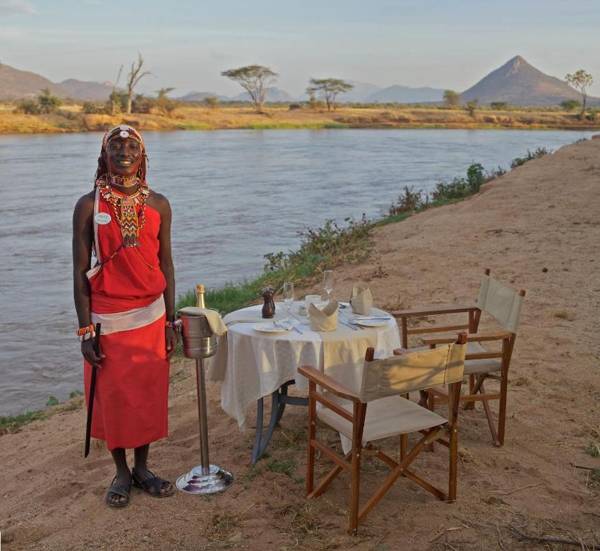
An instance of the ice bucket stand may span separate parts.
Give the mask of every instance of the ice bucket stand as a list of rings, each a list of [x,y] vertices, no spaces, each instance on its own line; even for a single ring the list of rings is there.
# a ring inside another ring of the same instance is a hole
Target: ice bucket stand
[[[181,320],[181,328],[183,339],[183,346],[185,356],[196,360],[196,377],[200,446],[200,454],[201,464],[194,467],[188,472],[180,476],[176,481],[176,485],[179,490],[192,494],[211,494],[226,490],[233,482],[232,474],[218,466],[210,464],[209,453],[206,392],[205,384],[204,359],[214,355],[217,347],[217,340],[212,331],[205,316],[198,312],[193,308],[188,307],[179,311],[178,315]]]

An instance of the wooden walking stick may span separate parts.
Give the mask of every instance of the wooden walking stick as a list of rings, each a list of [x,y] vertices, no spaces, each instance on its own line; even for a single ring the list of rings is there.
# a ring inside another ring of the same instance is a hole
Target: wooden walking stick
[[[90,451],[91,431],[92,419],[94,400],[96,382],[97,368],[92,365],[92,370],[90,388],[88,400],[88,405],[86,425],[85,444],[84,457],[88,456]],[[97,356],[100,357],[100,339],[101,323],[96,323],[95,329],[94,350]]]

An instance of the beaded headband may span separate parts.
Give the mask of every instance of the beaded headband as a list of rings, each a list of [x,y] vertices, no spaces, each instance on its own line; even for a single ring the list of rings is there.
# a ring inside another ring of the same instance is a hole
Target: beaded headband
[[[134,128],[128,125],[119,125],[106,132],[103,138],[102,145],[103,149],[113,139],[119,137],[123,139],[130,138],[134,139],[136,141],[144,148],[144,143],[141,134]]]

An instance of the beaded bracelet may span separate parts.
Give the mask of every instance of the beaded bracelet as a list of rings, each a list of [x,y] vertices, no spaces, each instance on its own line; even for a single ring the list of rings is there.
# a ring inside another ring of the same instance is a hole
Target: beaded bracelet
[[[181,325],[181,321],[180,320],[176,320],[172,321],[167,320],[165,323],[165,327],[168,328],[174,329],[175,330]]]
[[[93,324],[89,324],[89,325],[84,327],[80,327],[77,331],[77,337],[78,335],[80,341],[82,342],[91,338],[95,337],[95,329]]]

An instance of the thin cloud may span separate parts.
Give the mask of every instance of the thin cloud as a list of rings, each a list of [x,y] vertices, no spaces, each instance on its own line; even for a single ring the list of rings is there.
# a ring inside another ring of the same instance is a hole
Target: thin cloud
[[[0,0],[0,17],[4,16],[21,15],[23,14],[28,15],[33,15],[38,13],[33,6],[26,0]]]

